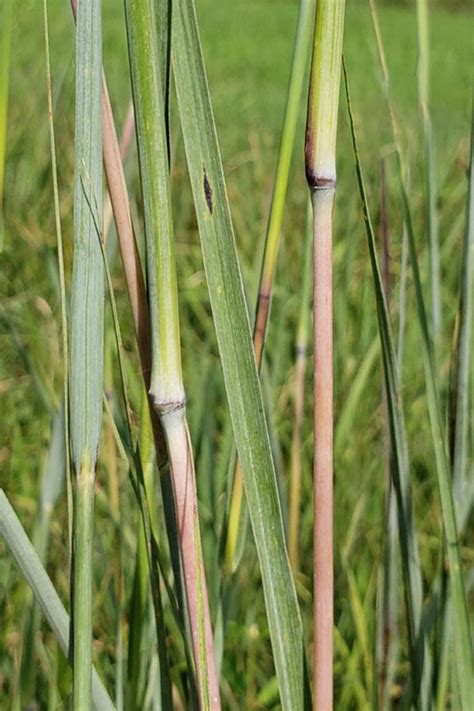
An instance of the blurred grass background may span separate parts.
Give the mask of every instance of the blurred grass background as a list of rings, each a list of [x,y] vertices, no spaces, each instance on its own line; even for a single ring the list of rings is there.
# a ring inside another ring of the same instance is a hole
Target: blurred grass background
[[[52,415],[61,394],[60,317],[46,99],[41,3],[27,0],[14,13],[5,187],[5,246],[1,256],[0,415],[0,480],[27,530],[32,528],[51,433]],[[383,555],[383,453],[380,360],[375,351],[378,336],[370,270],[356,184],[345,106],[341,100],[335,243],[336,575],[336,690],[343,708],[362,708],[372,700],[372,654],[377,571]],[[205,56],[241,261],[253,305],[287,88],[298,3],[278,0],[197,0]],[[173,181],[185,375],[211,589],[218,521],[214,516],[223,502],[224,442],[228,419],[177,116],[173,111],[171,123],[173,150]],[[462,2],[437,3],[431,17],[432,116],[437,152],[443,292],[443,341],[440,373],[442,394],[446,399],[450,349],[456,306],[464,218],[474,50],[473,15]],[[292,379],[307,190],[303,170],[304,109],[302,105],[266,352],[273,418],[280,445],[282,477],[286,481],[293,426]],[[402,226],[388,116],[383,98],[368,1],[348,0],[345,51],[373,213],[377,216],[380,199],[380,159],[387,160],[393,289],[398,287]],[[267,708],[272,703],[260,695],[273,673],[255,550],[249,539],[231,602],[223,668],[229,708]],[[415,503],[424,575],[431,582],[442,554],[440,513],[419,351],[420,347],[409,280],[406,348],[402,380],[412,466],[416,483]],[[423,146],[416,91],[416,26],[413,2],[383,4],[380,18],[409,164],[420,261],[427,275],[427,234],[424,207]],[[61,207],[68,269],[72,250],[74,33],[67,1],[50,0],[50,29]],[[97,578],[94,621],[96,661],[112,688],[115,662],[115,606],[112,563],[115,530],[107,494],[112,455],[105,429],[98,479],[95,567]],[[13,564],[0,547],[0,603],[3,609],[0,637],[0,695],[13,709],[22,639],[21,620],[30,594]],[[118,126],[125,116],[130,91],[122,4],[104,0],[104,61]],[[307,640],[311,640],[311,435],[309,367],[307,413],[303,435],[303,502],[300,557],[302,570],[298,582]],[[63,598],[67,601],[66,508],[64,495],[54,512],[48,570]],[[68,688],[68,672],[45,626],[38,642],[39,699],[46,703],[48,671],[55,661],[60,692]],[[140,383],[124,284],[117,259],[116,283],[138,420],[140,411]],[[119,466],[125,561],[134,561],[137,512],[124,467]],[[142,223],[134,146],[126,163],[138,225]],[[364,364],[369,366],[361,397],[351,405],[351,389]],[[472,524],[461,549],[469,568],[474,562]],[[132,562],[124,570],[128,593],[133,573]],[[354,576],[355,585],[349,589],[348,572]]]

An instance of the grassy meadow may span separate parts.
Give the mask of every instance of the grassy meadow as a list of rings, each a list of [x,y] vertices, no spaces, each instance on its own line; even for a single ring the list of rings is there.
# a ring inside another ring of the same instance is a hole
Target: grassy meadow
[[[52,430],[62,403],[63,370],[60,303],[50,157],[42,3],[27,0],[13,12],[4,192],[4,231],[0,265],[0,483],[29,535],[41,529],[42,479],[65,455],[53,448]],[[384,548],[385,424],[382,397],[382,368],[372,277],[356,179],[346,103],[341,90],[334,242],[335,550],[335,709],[375,709],[377,677],[375,658],[377,589]],[[222,616],[215,634],[224,709],[280,708],[258,562],[250,527],[233,581],[223,592],[220,582],[221,529],[227,498],[232,435],[175,98],[172,90],[170,119],[171,177],[184,380],[191,440],[194,450],[202,536],[212,619]],[[252,315],[254,311],[299,4],[281,0],[197,0],[198,17],[239,256]],[[437,356],[437,376],[444,416],[446,412],[465,223],[474,49],[472,11],[436,8],[430,15],[431,65],[431,113],[436,149],[442,289],[442,323]],[[93,661],[117,707],[126,683],[129,606],[133,588],[139,536],[139,510],[107,411],[103,419],[95,492],[95,533],[93,553]],[[285,521],[288,509],[288,479],[294,423],[295,344],[301,286],[307,195],[303,157],[306,95],[301,107],[284,217],[262,378]],[[368,1],[347,0],[344,47],[361,156],[377,238],[380,232],[381,160],[386,168],[392,328],[398,338],[398,305],[404,215],[397,181],[396,160]],[[30,639],[32,594],[6,548],[0,540],[0,709],[66,709],[71,691],[71,671],[47,624],[38,620]],[[408,270],[405,342],[401,378],[423,581],[428,592],[443,562],[442,522],[411,274]],[[429,308],[428,247],[422,128],[417,97],[417,41],[414,2],[402,7],[393,2],[378,9],[409,173],[410,196],[424,293]],[[71,281],[74,184],[74,25],[67,1],[48,1],[59,195],[68,289]],[[311,357],[306,368],[305,413],[302,436],[302,487],[297,588],[307,652],[312,644],[312,430]],[[118,127],[124,122],[131,92],[122,2],[103,1],[103,61]],[[140,433],[143,423],[143,386],[123,273],[113,227],[106,245],[120,317],[133,424]],[[64,481],[47,519],[46,568],[66,608],[70,610],[66,487]],[[145,611],[140,684],[144,708],[161,708],[154,699],[159,677],[151,602]],[[110,409],[121,400],[112,317],[106,297],[104,386]],[[134,140],[124,162],[139,245],[143,253],[143,209]],[[181,642],[173,640],[174,619],[165,601],[171,679],[178,690],[186,671]],[[394,701],[403,693],[409,672],[402,595],[400,591],[400,645],[392,693]],[[460,545],[471,612],[473,607],[474,540],[471,514]],[[473,474],[474,438],[472,400],[468,471]],[[156,484],[158,527],[162,530],[162,504]],[[152,435],[142,432],[145,449]]]

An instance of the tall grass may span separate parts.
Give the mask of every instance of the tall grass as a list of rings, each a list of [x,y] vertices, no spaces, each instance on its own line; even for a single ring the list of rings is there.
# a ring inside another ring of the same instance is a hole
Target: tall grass
[[[364,103],[351,103],[346,69],[346,95],[357,185],[345,171],[353,153],[336,149],[345,5],[344,0],[301,0],[274,182],[267,175],[268,141],[278,123],[268,109],[250,152],[222,161],[209,88],[216,88],[218,126],[232,85],[232,41],[226,45],[225,83],[219,88],[219,66],[212,64],[208,80],[194,0],[124,0],[125,16],[114,16],[114,42],[122,29],[126,51],[103,59],[100,0],[71,1],[77,20],[74,80],[56,84],[56,36],[61,17],[44,3],[48,157],[44,200],[37,175],[38,203],[27,215],[8,210],[8,228],[17,239],[19,262],[9,276],[0,353],[14,351],[19,363],[11,378],[0,376],[0,392],[16,393],[4,417],[15,427],[0,456],[18,476],[7,484],[26,529],[33,522],[32,546],[2,488],[0,492],[0,536],[30,587],[26,595],[10,573],[10,556],[2,559],[0,595],[6,622],[0,649],[13,648],[0,662],[0,675],[8,704],[54,707],[71,701],[75,709],[119,709],[363,708],[469,709],[473,692],[468,596],[472,581],[466,535],[472,509],[472,414],[471,409],[473,208],[472,141],[466,225],[459,274],[437,261],[437,217],[445,232],[461,203],[465,184],[457,163],[451,168],[438,206],[431,110],[427,2],[418,1],[411,27],[419,33],[418,99],[425,152],[418,165],[407,150],[408,124],[400,121],[374,0],[370,0],[384,99],[369,125],[371,146],[357,140],[359,111],[365,122],[369,96],[364,83]],[[31,313],[46,313],[44,276],[23,256],[40,233],[58,315],[47,335],[27,344],[39,329]],[[383,173],[362,167],[379,138],[371,127],[387,113],[390,138],[383,147]],[[68,509],[60,496],[70,453],[72,467],[72,574],[69,580]],[[50,439],[35,503],[27,450],[38,460],[45,439]],[[297,129],[313,29],[306,136]],[[245,17],[263,16],[270,26],[293,8],[245,6]],[[313,288],[313,393],[306,388]],[[450,308],[457,310],[450,365],[445,357]],[[240,137],[248,105],[239,105],[228,124]],[[259,287],[255,320],[248,307],[247,276]],[[362,208],[368,252],[358,240],[357,188]],[[74,150],[74,211],[68,189],[68,154]],[[68,137],[72,89],[76,91],[74,148]],[[21,195],[23,180],[15,175],[16,143],[12,141],[12,184]],[[428,218],[429,241],[419,243],[414,230]],[[49,418],[35,417],[34,446],[26,443],[32,414],[43,411]],[[407,179],[409,164],[415,177],[424,165],[428,186]],[[428,251],[429,311],[421,269]],[[263,261],[255,260],[253,239],[262,233]],[[382,194],[378,222],[371,215],[372,195]],[[224,17],[229,36],[240,36],[230,13]],[[341,161],[338,180],[346,189],[336,201],[336,161]],[[277,270],[282,227],[289,235]],[[114,116],[126,116],[120,144]],[[306,480],[314,440],[314,481]],[[269,213],[256,198],[268,188]],[[454,244],[460,219],[455,217],[448,241]],[[277,319],[268,335],[272,299]],[[225,11],[216,4],[206,23]],[[382,407],[377,365],[383,368]],[[305,143],[305,163],[294,147]],[[305,656],[312,654],[312,685]],[[51,217],[51,247],[44,233]],[[305,413],[312,399],[315,422]],[[71,619],[62,602],[71,597]],[[0,110],[8,103],[1,85]],[[380,230],[382,257],[375,236]]]

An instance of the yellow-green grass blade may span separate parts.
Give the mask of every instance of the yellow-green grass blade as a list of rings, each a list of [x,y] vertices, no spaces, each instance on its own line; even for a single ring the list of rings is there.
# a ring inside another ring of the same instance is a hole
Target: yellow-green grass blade
[[[64,654],[68,657],[70,646],[69,632],[70,628],[70,620],[64,607],[34,548],[14,511],[3,490],[0,490],[0,532],[26,580],[31,588]],[[94,707],[97,711],[114,711],[114,706],[97,672],[93,668],[92,673],[92,699]]]
[[[284,209],[289,178],[291,161],[295,140],[298,116],[300,112],[304,81],[308,60],[310,44],[313,28],[313,20],[315,4],[314,0],[301,0],[299,10],[297,29],[293,53],[291,74],[289,82],[286,107],[282,131],[271,204],[266,233],[264,254],[261,273],[257,309],[258,315],[260,300],[270,299],[281,235]],[[266,317],[261,336],[264,342],[266,327]]]
[[[239,265],[203,59],[194,4],[191,0],[183,0],[174,6],[172,21],[172,59],[179,112],[201,241],[208,287],[230,411],[239,459],[242,467],[247,500],[261,571],[270,633],[283,708],[298,710],[304,708],[304,653],[301,621],[286,546],[274,467],[253,350],[250,324]]]
[[[429,704],[430,665],[425,642],[421,639],[423,592],[419,553],[413,509],[407,439],[405,427],[398,373],[398,365],[392,338],[389,318],[379,265],[374,233],[371,220],[358,148],[347,77],[345,72],[346,95],[356,166],[357,177],[367,235],[369,252],[373,276],[384,372],[391,437],[393,464],[391,470],[397,498],[398,520],[402,564],[405,586],[405,599],[409,639],[409,649],[414,681],[414,696],[413,703],[418,707],[427,708]]]
[[[364,393],[365,388],[370,377],[375,363],[380,354],[380,338],[375,338],[367,350],[357,370],[357,372],[351,384],[335,424],[335,440],[334,445],[336,456],[343,456],[345,446],[348,440],[350,433],[357,411],[358,406]]]
[[[72,460],[75,477],[75,496],[73,532],[74,564],[73,613],[73,648],[74,710],[90,708],[91,693],[92,647],[92,549],[94,510],[94,479],[102,416],[104,279],[99,237],[102,227],[102,181],[101,48],[101,0],[82,0],[78,5],[76,39],[76,115],[75,138],[74,235],[74,250],[70,328],[70,425]]]

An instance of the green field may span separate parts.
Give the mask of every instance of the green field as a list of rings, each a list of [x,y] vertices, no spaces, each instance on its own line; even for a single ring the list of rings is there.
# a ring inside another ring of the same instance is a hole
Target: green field
[[[42,3],[26,0],[14,12],[4,198],[5,235],[0,261],[0,481],[28,533],[33,531],[54,416],[61,402],[62,370],[59,293],[46,98]],[[354,167],[345,101],[341,92],[334,263],[335,385],[335,565],[336,587],[335,684],[337,709],[369,709],[374,702],[374,647],[377,577],[384,553],[384,433],[381,368],[373,286]],[[289,73],[298,3],[278,0],[229,1],[196,0],[203,45],[239,253],[253,312]],[[205,555],[213,613],[217,612],[217,543],[226,494],[225,484],[230,426],[174,96],[171,114],[172,178],[185,386],[196,465]],[[431,14],[432,115],[437,153],[443,320],[438,369],[440,391],[446,408],[465,216],[474,46],[472,12],[437,10]],[[137,541],[138,509],[108,421],[105,417],[96,490],[94,660],[113,696],[117,669],[118,602],[119,542],[126,602],[132,587]],[[265,390],[276,440],[284,510],[293,430],[294,350],[307,193],[303,162],[305,108],[303,104],[286,208],[264,368]],[[378,230],[380,207],[380,161],[384,156],[387,172],[394,332],[398,326],[398,291],[403,220],[388,113],[383,94],[368,1],[347,0],[345,52],[373,216]],[[257,560],[250,529],[236,581],[225,603],[227,626],[223,643],[222,694],[225,709],[278,708],[278,698]],[[25,689],[21,659],[32,594],[0,541],[0,708],[21,709],[35,698],[39,708],[65,708],[71,685],[70,671],[46,623],[38,630],[28,683],[37,682],[34,696],[20,700],[20,687]],[[443,559],[441,515],[411,278],[410,274],[402,384],[424,581],[428,590]],[[416,86],[417,43],[414,11],[393,4],[379,11],[409,170],[419,260],[428,304],[428,256],[423,169],[423,145]],[[59,185],[68,279],[72,260],[74,89],[74,29],[67,2],[50,1],[50,35]],[[311,362],[309,357],[303,445],[303,486],[298,589],[307,646],[311,650],[312,486]],[[117,122],[120,126],[126,113],[130,86],[122,3],[104,1],[104,63]],[[67,608],[69,596],[66,493],[53,509],[47,569]],[[136,422],[141,422],[141,381],[122,272],[118,257],[114,267],[114,283],[123,324],[127,367]],[[111,318],[106,314],[106,389],[117,399],[118,381]],[[142,210],[134,144],[126,163],[136,225],[142,230]],[[472,518],[460,546],[468,580],[473,580],[474,544]],[[402,688],[408,671],[407,651],[402,643],[397,674]],[[152,624],[144,645],[147,660],[153,647]],[[115,485],[121,493],[118,511],[111,502]],[[473,433],[471,425],[470,474],[473,470]],[[177,662],[172,674],[178,679],[182,670]]]

